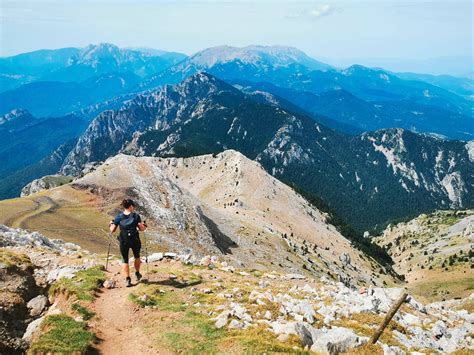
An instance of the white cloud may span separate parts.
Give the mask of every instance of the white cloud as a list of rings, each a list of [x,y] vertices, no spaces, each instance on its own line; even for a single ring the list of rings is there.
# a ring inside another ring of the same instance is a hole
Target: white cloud
[[[316,20],[323,17],[330,15],[336,12],[338,10],[333,5],[329,4],[321,4],[309,9],[307,9],[301,12],[297,13],[290,14],[286,17],[293,19],[301,19]]]
[[[328,4],[322,4],[324,5],[319,5],[318,7],[309,11],[308,15],[312,18],[318,18],[329,15],[335,11],[335,9],[332,5]]]

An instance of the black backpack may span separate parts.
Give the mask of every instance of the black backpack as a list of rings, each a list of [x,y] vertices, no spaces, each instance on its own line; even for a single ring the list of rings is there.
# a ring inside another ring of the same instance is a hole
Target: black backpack
[[[128,216],[124,214],[123,213],[119,224],[120,226],[120,233],[121,237],[137,237],[138,235],[137,227],[139,222],[138,221],[138,216],[136,213],[132,213]]]

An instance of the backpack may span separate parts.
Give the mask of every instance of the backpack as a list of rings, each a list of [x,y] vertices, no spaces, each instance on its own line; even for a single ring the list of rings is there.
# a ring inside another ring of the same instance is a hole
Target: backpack
[[[122,214],[121,219],[119,224],[120,226],[120,235],[123,237],[128,236],[129,238],[132,237],[137,237],[138,233],[137,229],[138,221],[137,214],[132,212],[129,216]]]

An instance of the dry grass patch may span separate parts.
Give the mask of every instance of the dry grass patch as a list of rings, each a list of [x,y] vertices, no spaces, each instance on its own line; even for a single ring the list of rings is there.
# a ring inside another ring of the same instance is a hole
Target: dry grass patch
[[[289,354],[310,354],[310,352],[302,349],[300,340],[297,336],[291,335],[287,341],[281,342],[277,339],[276,335],[271,332],[263,325],[258,325],[244,330],[236,330],[228,331],[226,336],[220,341],[219,348],[220,352],[230,354],[272,354],[276,353]]]
[[[26,254],[14,252],[14,251],[4,248],[0,248],[0,263],[6,266],[7,269],[17,268],[20,269],[20,268],[24,269],[33,268],[33,265],[30,258]]]
[[[358,355],[365,355],[369,354],[374,355],[383,355],[384,353],[383,349],[380,345],[374,344],[366,344],[362,346],[357,348],[352,349],[344,353],[345,354]]]
[[[373,335],[377,326],[383,322],[384,316],[371,313],[354,313],[349,318],[345,317],[340,319],[332,323],[332,325],[353,329],[352,330],[360,335],[369,337]],[[379,340],[384,343],[391,346],[398,346],[402,345],[394,338],[392,331],[396,330],[402,333],[406,334],[406,329],[393,320],[392,320],[382,334]]]

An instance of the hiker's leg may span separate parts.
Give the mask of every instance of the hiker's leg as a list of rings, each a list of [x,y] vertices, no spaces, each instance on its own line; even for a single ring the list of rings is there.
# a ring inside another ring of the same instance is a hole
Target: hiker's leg
[[[129,258],[129,245],[128,245],[125,243],[121,242],[120,245],[120,252],[122,256],[123,261],[122,266],[122,272],[125,278],[126,276],[126,278],[130,277]]]
[[[130,268],[128,262],[127,263],[123,263],[122,266],[122,272],[125,278],[130,277]]]
[[[140,254],[141,244],[139,239],[136,239],[138,240],[134,242],[132,246],[132,249],[135,260],[134,259],[134,264],[136,272],[138,272],[140,271],[141,261]]]
[[[140,258],[136,258],[134,261],[135,270],[138,272],[140,271],[141,261],[141,259]]]

